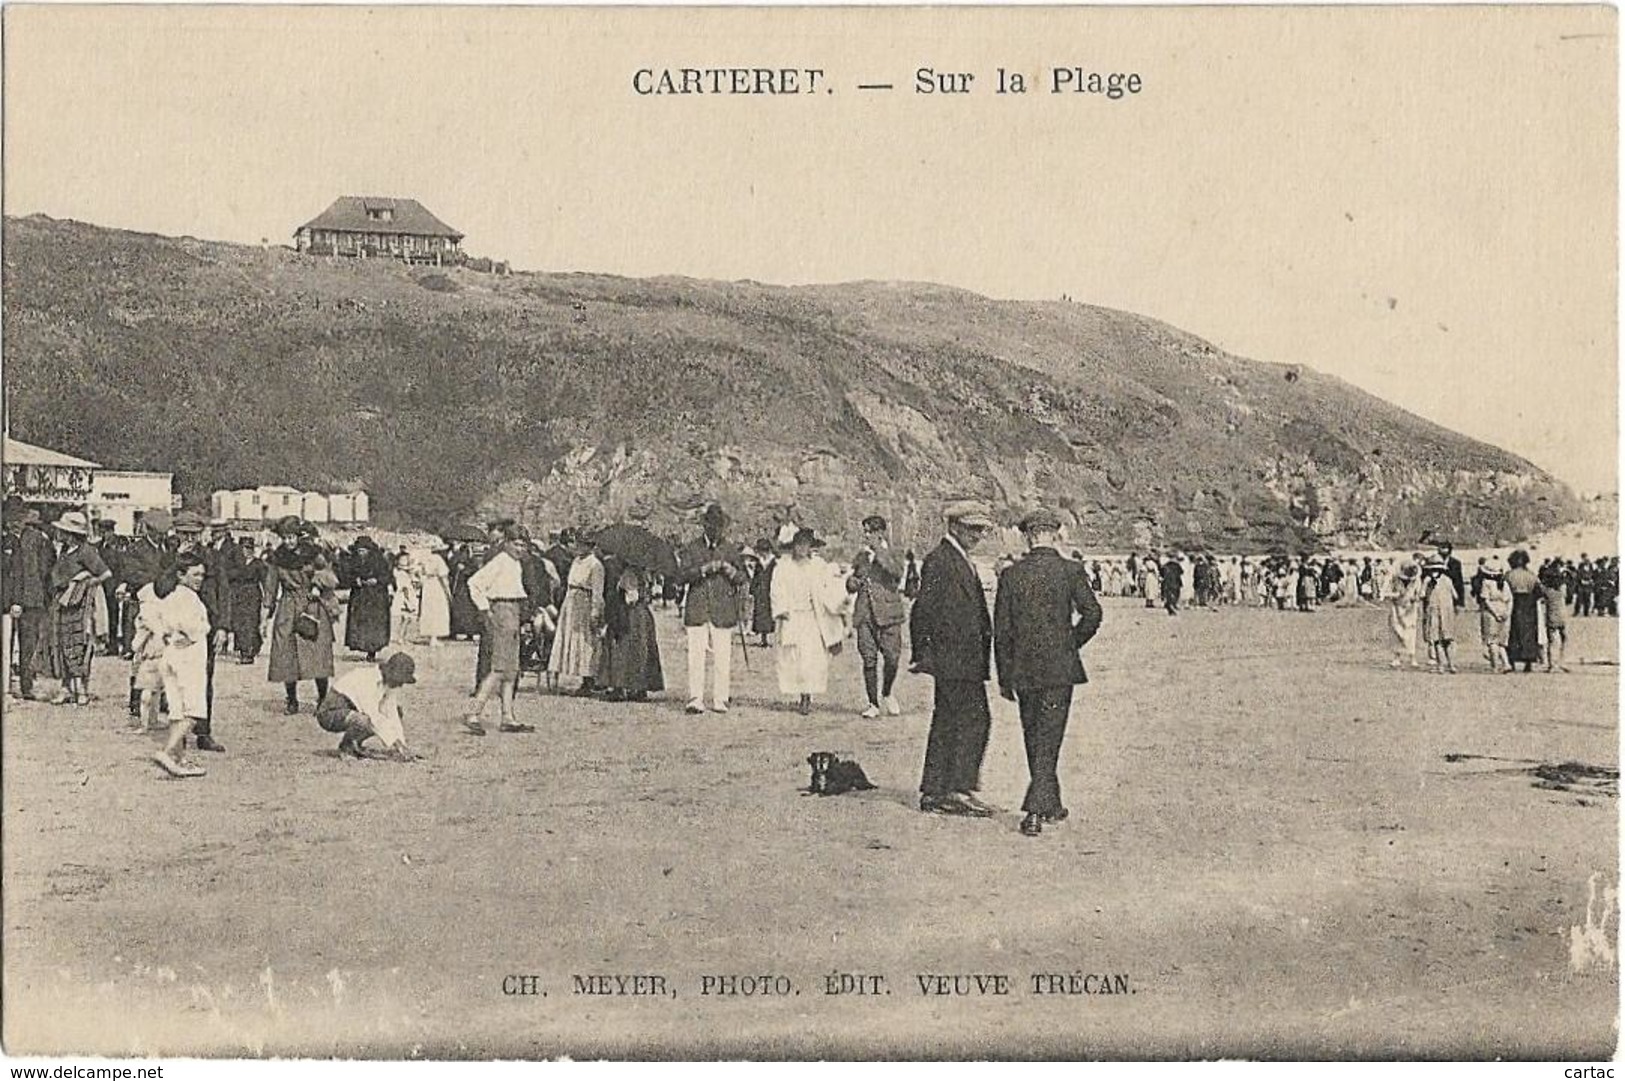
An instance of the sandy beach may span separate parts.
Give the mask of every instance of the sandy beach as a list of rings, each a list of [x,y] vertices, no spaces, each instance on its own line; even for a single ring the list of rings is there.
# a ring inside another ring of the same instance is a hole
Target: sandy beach
[[[730,714],[683,715],[683,651],[674,611],[657,613],[669,692],[638,707],[543,694],[526,678],[517,710],[537,733],[472,738],[458,728],[472,678],[473,646],[413,647],[420,673],[407,713],[407,735],[428,757],[411,765],[341,759],[310,713],[288,718],[263,666],[219,665],[215,733],[228,747],[200,781],[165,781],[147,759],[159,737],[124,734],[125,664],[98,658],[90,708],[10,702],[4,716],[5,1040],[9,1053],[418,1057],[910,1056],[1607,1058],[1616,1044],[1617,656],[1614,620],[1572,619],[1571,675],[1491,676],[1474,643],[1458,645],[1459,676],[1390,670],[1383,610],[1162,612],[1110,598],[1060,762],[1070,820],[1030,840],[1015,832],[1026,773],[1015,707],[997,698],[981,795],[1006,811],[990,821],[926,816],[914,806],[931,700],[928,679],[902,676],[903,717],[863,721],[859,662],[850,647],[835,663],[831,692],[806,719],[776,695],[770,651],[735,658],[735,704]],[[854,755],[878,788],[827,800],[802,794],[811,750]],[[1005,975],[1009,993],[929,994],[931,975]],[[733,975],[786,994],[706,995],[704,978]],[[880,994],[827,994],[836,973]],[[654,982],[576,980],[597,975],[658,977]],[[618,985],[655,994],[581,994]]]

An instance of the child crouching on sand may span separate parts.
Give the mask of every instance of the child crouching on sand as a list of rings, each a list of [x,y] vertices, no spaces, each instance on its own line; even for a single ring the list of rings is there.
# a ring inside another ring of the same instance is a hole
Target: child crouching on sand
[[[325,731],[343,734],[337,750],[342,754],[367,757],[362,745],[370,737],[377,736],[387,754],[401,761],[410,761],[420,757],[406,745],[400,709],[400,688],[416,682],[414,659],[408,654],[397,652],[378,664],[366,664],[345,673],[333,681],[317,708],[317,721]]]

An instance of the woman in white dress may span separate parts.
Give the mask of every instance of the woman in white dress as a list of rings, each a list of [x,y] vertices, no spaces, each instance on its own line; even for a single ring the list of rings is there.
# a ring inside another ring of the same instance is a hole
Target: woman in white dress
[[[846,629],[840,615],[847,599],[843,583],[827,562],[813,553],[823,545],[811,529],[802,528],[793,536],[789,558],[780,559],[771,582],[771,601],[777,636],[777,673],[781,693],[799,695],[798,708],[803,715],[810,713],[812,695],[827,692],[830,655],[839,650]]]
[[[450,608],[449,567],[439,553],[429,550],[418,553],[413,560],[419,589],[419,611],[418,634],[427,638],[430,648],[437,646],[439,640],[450,635]]]
[[[606,573],[603,561],[589,545],[576,541],[574,559],[571,564],[547,670],[555,677],[562,676],[577,677],[582,681],[576,693],[584,697],[594,694],[602,665],[602,639],[605,627]]]
[[[418,593],[418,584],[412,557],[403,550],[398,556],[393,572],[395,587],[392,602],[393,642],[408,643],[416,636],[416,619],[419,608]]]

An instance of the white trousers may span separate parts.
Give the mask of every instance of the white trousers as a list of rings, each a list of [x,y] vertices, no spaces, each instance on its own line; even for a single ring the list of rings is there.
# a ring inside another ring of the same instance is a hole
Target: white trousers
[[[706,662],[708,653],[713,659],[713,704],[727,704],[731,696],[731,678],[732,640],[736,632],[735,628],[720,628],[708,624],[696,627],[686,627],[689,701],[703,703]]]

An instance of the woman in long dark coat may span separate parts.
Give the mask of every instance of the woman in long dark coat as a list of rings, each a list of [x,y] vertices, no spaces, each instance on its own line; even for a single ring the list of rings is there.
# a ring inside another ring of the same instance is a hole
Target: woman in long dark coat
[[[240,664],[252,664],[263,646],[262,621],[267,602],[265,592],[266,562],[257,551],[254,538],[245,538],[238,542],[242,558],[231,565],[227,575],[230,589],[230,628],[234,647]]]
[[[751,631],[760,636],[760,643],[764,649],[768,646],[768,636],[776,632],[776,623],[773,617],[771,598],[771,584],[773,572],[777,564],[777,555],[773,542],[764,538],[757,541],[756,550],[763,562],[751,580],[750,588],[751,606]]]
[[[300,536],[298,520],[285,519],[277,525],[281,543],[270,553],[267,579],[275,601],[269,655],[268,680],[284,685],[286,713],[298,714],[297,683],[304,680],[315,680],[318,704],[325,695],[334,669],[334,624],[341,610],[336,591],[338,580],[314,542]],[[296,632],[301,614],[310,615],[316,636],[310,638]]]
[[[360,536],[352,546],[347,568],[352,581],[345,635],[345,647],[365,654],[368,662],[375,661],[377,652],[387,647],[391,638],[391,613],[394,573],[388,558],[369,536]]]
[[[482,620],[479,610],[474,604],[468,588],[468,579],[479,569],[483,561],[474,555],[467,544],[459,544],[454,551],[447,554],[446,559],[450,573],[450,637],[454,640],[460,638],[471,639],[482,632]]]
[[[606,674],[607,699],[611,701],[644,701],[649,693],[665,690],[653,615],[650,607],[652,583],[648,575],[638,568],[608,561],[605,613],[605,655],[603,667]]]
[[[1507,645],[1508,671],[1521,662],[1525,673],[1531,672],[1533,663],[1541,658],[1540,631],[1540,594],[1538,577],[1528,569],[1529,559],[1528,553],[1520,549],[1512,553],[1508,560],[1509,570],[1504,581],[1512,593],[1512,605]]]

